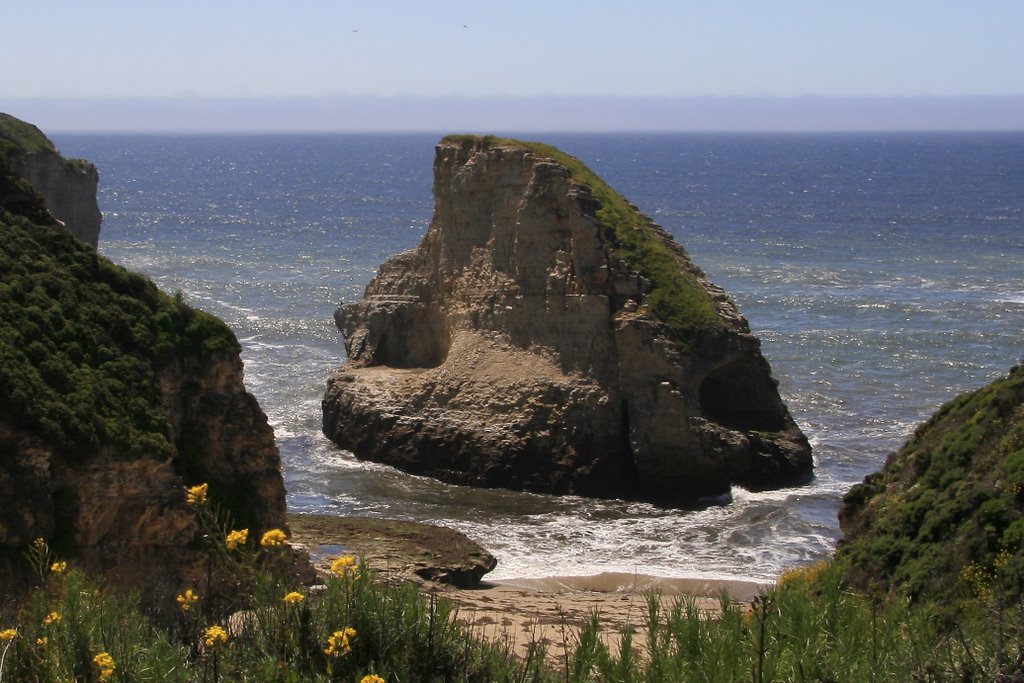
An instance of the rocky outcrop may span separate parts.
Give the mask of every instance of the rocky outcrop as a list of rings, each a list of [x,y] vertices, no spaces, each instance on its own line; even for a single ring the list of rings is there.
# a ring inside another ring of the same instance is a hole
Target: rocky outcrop
[[[99,173],[93,164],[79,160],[67,161],[57,154],[42,153],[24,156],[16,168],[16,173],[33,185],[44,196],[48,210],[76,237],[95,247],[98,243],[102,218],[97,201]]]
[[[269,528],[287,528],[285,493],[273,431],[254,397],[243,389],[241,363],[236,352],[226,352],[199,363],[194,358],[172,363],[160,371],[160,387],[172,446],[170,458],[164,452],[130,452],[105,444],[87,458],[53,446],[32,427],[14,426],[9,419],[0,421],[0,548],[16,549],[42,537],[64,557],[73,557],[85,567],[165,597],[173,593],[201,556],[195,543],[199,530],[195,510],[186,503],[185,485],[208,482],[213,499],[232,516],[236,528],[251,528],[254,536]]]
[[[329,574],[331,562],[342,554],[354,555],[387,580],[427,582],[465,588],[477,587],[482,577],[496,566],[497,561],[490,553],[461,533],[444,527],[409,521],[299,514],[289,516],[293,541],[308,547],[310,556],[321,574]]]
[[[286,503],[279,453],[272,428],[254,396],[245,389],[243,382],[243,365],[237,351],[233,349],[204,359],[185,356],[177,358],[160,370],[159,380],[172,442],[176,447],[175,468],[186,481],[209,483],[212,490],[231,511],[237,527],[256,529],[286,528]]]
[[[102,218],[97,199],[99,175],[95,166],[88,161],[64,159],[49,139],[37,128],[8,115],[0,112],[0,143],[0,160],[9,170],[32,185],[44,197],[47,210],[68,230],[79,239],[95,247],[98,243]]]
[[[348,351],[347,363],[330,377],[323,402],[324,433],[340,446],[366,458],[456,483],[597,496],[621,496],[677,504],[727,491],[733,482],[760,489],[808,479],[812,465],[809,445],[789,415],[748,324],[722,290],[709,283],[678,244],[577,161],[547,146],[491,138],[449,137],[438,146],[434,169],[435,213],[420,247],[384,262],[361,302],[342,306],[334,315]]]
[[[272,527],[287,528],[284,485],[273,431],[254,397],[245,390],[238,341],[221,321],[159,291],[153,283],[110,262],[60,227],[39,192],[7,166],[0,165],[0,334],[0,592],[17,590],[15,580],[27,569],[20,552],[35,539],[42,538],[62,557],[75,559],[84,567],[143,590],[157,602],[172,597],[203,559],[196,511],[186,503],[185,487],[207,482],[211,501],[232,518],[234,528],[249,528],[253,537]],[[0,120],[0,133],[11,131],[9,122]]]

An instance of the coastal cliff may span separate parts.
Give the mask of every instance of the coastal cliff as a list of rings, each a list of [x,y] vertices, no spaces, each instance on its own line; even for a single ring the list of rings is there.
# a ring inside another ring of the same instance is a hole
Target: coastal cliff
[[[53,144],[38,128],[9,115],[0,113],[0,167],[29,183],[44,199],[48,212],[71,233],[93,247],[97,246],[101,227],[102,215],[98,207],[97,194],[99,175],[94,164],[83,160],[69,160],[62,157]]]
[[[721,289],[711,284],[672,238],[575,159],[549,146],[495,138],[452,136],[439,143],[434,166],[435,212],[421,246],[384,262],[361,302],[342,306],[334,315],[349,354],[346,364],[329,379],[323,403],[324,433],[336,443],[362,457],[455,483],[558,493],[623,497],[683,505],[698,496],[723,494],[735,483],[755,489],[806,481],[812,469],[810,446],[790,416],[747,322]]]
[[[219,320],[159,291],[151,281],[112,263],[63,228],[40,191],[15,170],[0,168],[0,401],[0,575],[17,578],[21,550],[40,537],[64,557],[75,558],[83,567],[167,598],[200,559],[196,513],[186,502],[185,487],[208,482],[210,498],[232,517],[236,528],[247,527],[254,534],[272,527],[286,528],[285,493],[273,431],[254,397],[245,390],[239,344],[230,330]]]

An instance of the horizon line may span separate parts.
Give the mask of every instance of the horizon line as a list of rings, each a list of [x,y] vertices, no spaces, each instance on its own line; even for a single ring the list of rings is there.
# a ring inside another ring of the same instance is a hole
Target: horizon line
[[[565,95],[504,96],[356,95],[227,97],[62,97],[0,98],[1,109],[46,131],[76,133],[335,133],[477,131],[648,133],[919,132],[1024,132],[1024,94],[1017,95],[783,96],[675,96]]]

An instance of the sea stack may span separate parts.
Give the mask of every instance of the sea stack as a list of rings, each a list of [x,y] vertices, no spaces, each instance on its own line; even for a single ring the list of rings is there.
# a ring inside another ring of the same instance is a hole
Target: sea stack
[[[457,484],[642,500],[677,506],[728,492],[733,483],[757,490],[805,482],[812,474],[811,449],[782,401],[759,343],[732,301],[695,266],[677,242],[577,160],[547,145],[491,137],[449,136],[437,146],[434,167],[435,211],[420,247],[385,261],[360,302],[341,306],[335,315],[349,358],[329,379],[323,403],[323,428],[329,439],[360,457]]]

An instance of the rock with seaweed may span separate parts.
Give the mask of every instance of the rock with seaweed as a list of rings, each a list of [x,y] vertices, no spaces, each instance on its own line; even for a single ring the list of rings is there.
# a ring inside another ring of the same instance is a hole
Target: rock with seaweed
[[[207,482],[211,499],[240,526],[253,532],[286,525],[284,485],[272,429],[254,397],[245,390],[239,343],[222,321],[158,290],[151,281],[112,263],[73,235],[53,216],[44,194],[8,164],[0,167],[0,477],[0,553],[9,578],[17,573],[22,552],[34,539],[43,538],[56,552],[115,579],[171,595],[192,559],[198,530],[195,512],[186,504],[185,487]],[[0,148],[7,150],[24,147],[28,124],[13,125],[9,116],[0,125]]]
[[[334,317],[344,337],[349,360],[330,378],[323,402],[324,431],[334,442],[362,457],[459,484],[650,500],[675,505],[726,492],[734,482],[757,489],[794,484],[812,476],[811,450],[779,395],[776,382],[745,319],[722,290],[710,283],[677,242],[573,157],[547,145],[490,137],[450,136],[438,144],[434,169],[435,212],[421,246],[384,262],[361,302],[341,306]]]
[[[999,595],[1018,603],[1024,588],[1024,367],[1014,367],[1009,374],[980,389],[962,395],[942,406],[899,451],[890,456],[881,472],[870,475],[845,496],[839,517],[844,535],[835,558],[852,585],[881,594],[948,604],[982,594]]]

